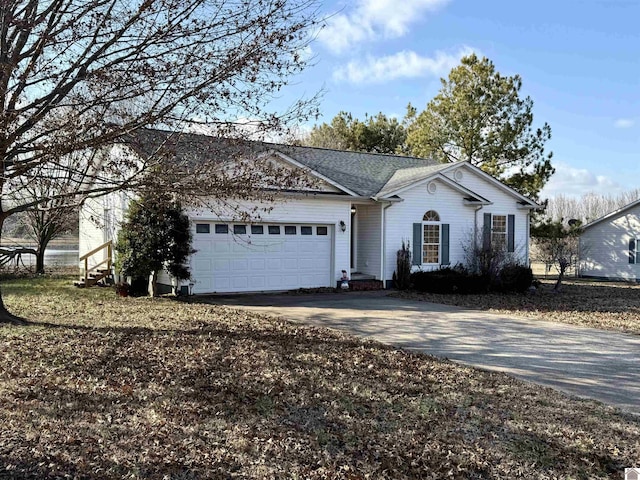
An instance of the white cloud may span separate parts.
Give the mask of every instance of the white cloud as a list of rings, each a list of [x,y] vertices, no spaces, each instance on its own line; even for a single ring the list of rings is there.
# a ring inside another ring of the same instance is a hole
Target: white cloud
[[[589,170],[585,169],[575,168],[563,163],[558,163],[554,165],[556,169],[555,173],[544,187],[540,195],[541,198],[546,198],[562,194],[566,196],[580,197],[585,194],[591,192],[602,194],[613,194],[620,193],[625,190],[621,185],[609,177],[602,175],[598,175]]]
[[[327,24],[318,34],[318,40],[335,53],[341,53],[358,43],[375,40],[381,38],[397,38],[406,34],[410,24],[419,21],[426,12],[433,11],[446,4],[450,0],[358,0],[354,8],[346,13],[337,13],[328,19]]]
[[[624,118],[620,118],[615,121],[614,126],[617,128],[622,128],[622,129],[626,128],[630,128],[634,126],[636,122],[632,119]]]
[[[452,54],[439,51],[432,57],[422,56],[412,51],[402,51],[389,56],[377,57],[368,56],[364,61],[351,61],[346,65],[335,70],[333,76],[334,81],[347,81],[358,84],[369,83],[381,83],[400,78],[441,77],[447,75],[451,69],[459,64],[461,58],[472,53],[473,49],[464,47]]]

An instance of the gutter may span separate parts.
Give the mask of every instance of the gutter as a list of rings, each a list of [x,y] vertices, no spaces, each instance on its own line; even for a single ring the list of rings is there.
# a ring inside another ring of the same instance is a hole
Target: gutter
[[[484,206],[485,205],[480,205],[475,209],[474,214],[474,236],[473,241],[476,242],[478,241],[478,234],[477,236],[478,230],[478,213]]]

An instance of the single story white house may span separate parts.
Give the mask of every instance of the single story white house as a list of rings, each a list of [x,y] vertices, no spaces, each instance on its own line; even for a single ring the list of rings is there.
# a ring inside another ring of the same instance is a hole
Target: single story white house
[[[184,292],[190,285],[192,293],[249,292],[335,286],[345,269],[350,275],[379,280],[389,287],[396,267],[397,252],[404,241],[411,245],[413,269],[435,269],[464,262],[468,244],[479,238],[485,243],[497,242],[523,264],[528,264],[530,212],[540,205],[467,162],[442,164],[432,160],[403,156],[342,151],[319,148],[260,143],[261,154],[282,165],[301,169],[318,181],[312,190],[280,192],[271,209],[254,221],[244,221],[200,209],[187,210],[192,223],[194,253],[190,260],[192,279],[180,286]],[[91,200],[80,214],[80,256],[110,240],[114,240],[128,202],[124,192]],[[216,138],[193,134],[182,134],[173,141],[176,155],[207,156],[207,142],[216,142]],[[169,132],[154,130],[146,132],[146,142],[166,142]],[[96,264],[104,253],[98,252],[92,262]],[[170,280],[161,276],[159,282],[169,284]]]
[[[580,276],[612,280],[635,281],[640,281],[640,199],[585,225],[584,230],[580,237],[580,258],[579,267]]]

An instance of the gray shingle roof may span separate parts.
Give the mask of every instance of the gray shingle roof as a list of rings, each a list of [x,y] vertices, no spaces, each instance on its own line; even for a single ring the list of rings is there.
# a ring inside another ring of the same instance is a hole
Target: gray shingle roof
[[[273,149],[279,151],[337,183],[362,196],[370,197],[378,194],[398,171],[404,169],[414,169],[418,167],[430,167],[442,165],[435,161],[403,156],[370,153],[343,151],[319,148],[281,145],[271,144]]]
[[[375,196],[382,190],[391,191],[389,187],[407,184],[419,179],[430,172],[434,173],[447,166],[432,160],[396,155],[344,151],[322,148],[284,145],[260,142],[243,142],[199,134],[187,133],[176,133],[152,129],[141,129],[126,141],[143,155],[153,155],[160,149],[164,155],[182,162],[196,162],[209,160],[213,157],[226,158],[249,153],[256,154],[271,150],[277,151],[361,196],[370,197]]]

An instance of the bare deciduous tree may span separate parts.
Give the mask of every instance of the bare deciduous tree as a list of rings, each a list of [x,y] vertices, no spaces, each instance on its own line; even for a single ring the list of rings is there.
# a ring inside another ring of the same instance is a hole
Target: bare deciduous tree
[[[19,212],[43,208],[65,209],[94,197],[124,188],[134,188],[143,181],[145,172],[158,164],[160,155],[140,156],[122,148],[117,155],[108,147],[145,127],[159,127],[176,131],[183,130],[185,122],[206,124],[221,136],[243,136],[233,123],[238,118],[252,119],[254,134],[278,129],[289,120],[301,118],[313,111],[314,100],[302,101],[283,112],[273,113],[268,104],[290,78],[305,66],[304,49],[316,24],[316,9],[310,0],[4,0],[0,2],[0,151],[2,171],[0,177],[0,229],[5,219]],[[36,178],[57,182],[62,174],[69,188],[16,202],[18,185]],[[200,165],[197,172],[186,162],[171,169],[203,176],[213,173]],[[0,298],[0,321],[21,321],[7,311]],[[208,181],[207,185],[220,184],[225,191],[224,179]],[[66,162],[70,156],[81,161]]]
[[[616,195],[604,194],[599,194],[592,192],[587,193],[579,197],[573,197],[560,194],[549,198],[547,206],[545,210],[545,217],[551,220],[558,221],[567,221],[570,219],[577,219],[585,224],[590,222],[620,208],[640,198],[640,189],[636,189]]]
[[[568,224],[565,224],[561,221],[547,221],[531,226],[531,234],[535,248],[533,250],[535,259],[549,265],[553,265],[558,272],[558,276],[554,289],[555,292],[560,292],[562,282],[566,273],[569,268],[577,266],[580,254],[585,252],[584,247],[581,253],[579,237],[583,230],[580,221],[572,221]]]

